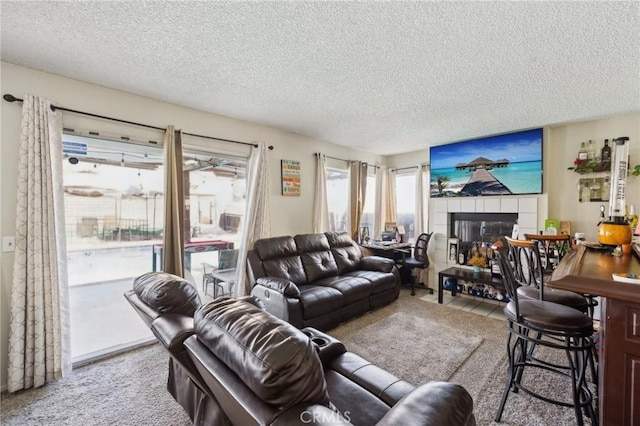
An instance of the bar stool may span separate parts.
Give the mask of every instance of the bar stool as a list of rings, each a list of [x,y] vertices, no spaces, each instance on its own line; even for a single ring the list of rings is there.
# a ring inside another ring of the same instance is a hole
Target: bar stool
[[[546,250],[554,251],[547,245],[542,245],[538,239],[528,239],[527,241],[517,240],[505,237],[513,254],[517,253],[521,256],[529,257],[528,263],[534,267],[525,267],[522,262],[516,262],[513,270],[516,279],[520,284],[516,291],[521,299],[538,300],[542,297],[544,301],[553,302],[573,308],[592,318],[593,309],[586,298],[581,294],[563,290],[551,289],[544,286],[545,277],[549,276],[546,265],[551,263],[552,255]],[[593,382],[597,384],[597,371],[594,353],[588,355],[588,361]],[[535,345],[531,345],[529,356],[533,356]],[[532,255],[535,250],[539,256]],[[541,236],[536,237],[554,237],[558,236]],[[552,238],[547,241],[556,241]],[[546,257],[546,263],[542,256]],[[563,367],[555,365],[559,368]]]
[[[539,250],[535,242],[515,240],[503,238],[491,247],[497,256],[504,284],[511,300],[504,309],[507,320],[508,335],[507,339],[508,377],[495,420],[500,422],[510,391],[517,392],[521,390],[529,395],[549,403],[567,407],[573,407],[578,425],[584,425],[583,410],[595,426],[598,421],[592,405],[593,396],[586,382],[586,369],[587,361],[593,349],[593,324],[591,319],[582,312],[568,306],[544,300],[544,286],[540,286],[539,299],[527,299],[519,295],[517,288],[528,285],[519,280],[517,276],[528,276],[531,270],[537,270],[536,274],[542,274],[542,267]],[[563,401],[539,394],[521,383],[525,370],[545,370],[564,378],[570,378],[572,402]],[[565,352],[569,366],[559,366],[533,357],[531,348],[539,346]]]
[[[550,276],[564,256],[571,248],[571,238],[569,234],[553,235],[524,234],[525,240],[537,242],[542,255],[541,258],[543,267],[544,275]],[[589,294],[580,294],[586,301],[586,307],[589,317],[593,319],[595,307],[598,306],[598,302],[594,296]],[[565,303],[558,301],[556,302],[571,306],[582,311],[582,304],[577,302],[574,298],[574,300],[569,300]],[[555,291],[549,289],[546,291]],[[557,301],[549,299],[551,301]]]

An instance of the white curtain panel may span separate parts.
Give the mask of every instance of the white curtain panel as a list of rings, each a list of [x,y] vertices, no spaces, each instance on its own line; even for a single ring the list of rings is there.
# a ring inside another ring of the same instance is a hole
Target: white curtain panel
[[[241,296],[248,295],[251,290],[251,284],[248,279],[246,271],[247,253],[258,239],[270,237],[271,233],[270,225],[269,194],[268,151],[265,142],[260,142],[257,148],[253,149],[249,162],[248,175],[249,179],[247,192],[248,198],[244,218],[244,222],[235,278],[234,292],[235,296]]]
[[[8,378],[7,383],[9,392],[41,386],[47,382],[65,376],[71,369],[68,286],[62,174],[62,126],[59,114],[52,111],[48,100],[30,95],[24,98],[18,170],[15,247],[9,329]]]
[[[423,166],[418,166],[416,171],[415,192],[415,201],[414,238],[418,239],[417,238],[420,234],[424,232],[425,228],[424,223],[424,177]]]
[[[322,233],[330,230],[326,183],[327,179],[327,163],[326,156],[320,153],[316,153],[316,182],[314,204],[314,208],[313,225],[314,233]]]
[[[374,240],[380,240],[382,231],[384,228],[384,224],[386,220],[386,211],[387,199],[386,201],[388,180],[387,170],[386,166],[378,166],[375,173],[376,181],[375,206],[374,217],[374,227],[372,236]]]

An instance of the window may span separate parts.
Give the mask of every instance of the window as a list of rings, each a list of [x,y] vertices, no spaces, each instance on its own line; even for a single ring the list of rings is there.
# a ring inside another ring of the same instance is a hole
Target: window
[[[374,226],[375,220],[375,205],[376,183],[376,179],[375,174],[369,174],[367,177],[367,184],[366,189],[365,202],[361,219],[360,227],[369,227],[369,235],[373,235]],[[371,168],[375,172],[375,168]]]
[[[410,170],[409,173],[398,173],[396,177],[396,195],[397,217],[397,222],[398,226],[403,226],[408,240],[415,239],[415,228],[414,224],[415,220],[415,170]]]
[[[349,182],[347,168],[341,168],[327,166],[327,202],[328,206],[330,230],[336,232],[348,231]]]

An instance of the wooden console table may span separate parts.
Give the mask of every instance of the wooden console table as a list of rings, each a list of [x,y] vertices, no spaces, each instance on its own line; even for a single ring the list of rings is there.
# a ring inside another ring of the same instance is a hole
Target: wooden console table
[[[473,270],[457,267],[451,267],[438,273],[438,287],[439,291],[438,298],[438,303],[443,304],[444,278],[447,277],[453,278],[489,285],[504,290],[504,285],[501,278],[493,275],[489,272],[482,271],[480,272],[474,272]],[[453,297],[455,296],[457,291],[451,289]]]
[[[608,251],[596,250],[580,244],[563,258],[547,284],[550,288],[554,288],[595,295],[603,297],[600,332],[599,379],[598,385],[600,425],[632,425],[640,422],[640,285],[616,281],[612,280],[612,273],[631,273],[640,274],[640,260],[632,253],[617,257],[612,256]]]

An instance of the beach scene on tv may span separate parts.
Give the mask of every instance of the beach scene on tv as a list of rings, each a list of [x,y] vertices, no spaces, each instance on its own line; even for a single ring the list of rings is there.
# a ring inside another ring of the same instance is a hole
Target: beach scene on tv
[[[431,147],[430,152],[431,175],[430,182],[430,197],[490,196],[520,194],[534,194],[542,192],[542,128],[520,132]]]

